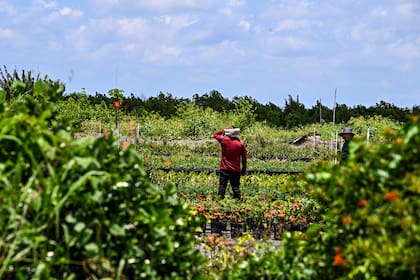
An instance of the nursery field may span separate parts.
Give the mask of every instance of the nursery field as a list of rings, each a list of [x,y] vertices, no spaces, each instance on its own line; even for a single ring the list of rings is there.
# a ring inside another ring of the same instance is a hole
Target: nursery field
[[[309,163],[304,161],[300,162],[270,161],[257,161],[249,160],[249,170],[247,175],[241,177],[241,189],[242,197],[240,201],[232,199],[231,192],[229,188],[227,197],[222,200],[217,196],[218,184],[218,164],[220,159],[190,155],[181,159],[177,156],[167,156],[158,160],[154,160],[150,167],[150,177],[152,182],[162,187],[172,183],[176,188],[180,199],[190,204],[195,214],[201,221],[199,232],[208,233],[223,233],[235,236],[242,234],[235,234],[233,228],[237,227],[237,231],[250,233],[254,236],[280,239],[280,229],[306,229],[308,224],[318,219],[318,206],[300,189],[292,185],[304,172]]]
[[[420,271],[420,118],[414,115],[403,125],[382,117],[352,118],[345,124],[318,124],[292,129],[283,129],[256,122],[249,103],[239,104],[233,112],[221,113],[188,104],[171,118],[163,118],[152,112],[141,115],[122,114],[119,103],[102,105],[94,112],[105,117],[100,121],[92,119],[75,121],[70,117],[77,109],[94,110],[72,102],[63,102],[64,87],[59,82],[39,81],[27,88],[23,82],[14,81],[6,91],[0,90],[0,252],[0,279],[419,279]],[[246,142],[249,153],[248,175],[241,177],[241,200],[232,199],[230,194],[221,200],[217,195],[220,146],[211,138],[213,131],[233,124],[241,128],[241,137]],[[336,150],[341,144],[336,134],[343,126],[351,126],[356,133],[348,161],[342,164]]]
[[[241,188],[242,196],[240,200],[233,199],[229,190],[226,199],[221,199],[217,196],[218,182],[218,167],[220,159],[220,146],[211,136],[211,131],[201,134],[206,136],[181,138],[179,133],[170,129],[174,127],[181,130],[180,125],[170,125],[160,131],[162,137],[150,136],[147,127],[157,129],[158,123],[148,124],[144,119],[142,123],[121,124],[119,132],[121,147],[132,147],[142,159],[151,182],[163,190],[173,185],[179,199],[189,207],[191,218],[195,220],[190,229],[196,237],[198,249],[206,259],[201,271],[211,279],[234,279],[251,275],[273,279],[315,279],[319,277],[327,279],[337,279],[331,275],[363,275],[368,280],[384,263],[365,270],[363,263],[356,259],[360,256],[370,263],[372,256],[354,250],[355,246],[370,246],[378,233],[369,229],[374,221],[389,211],[368,214],[348,204],[364,208],[365,199],[350,196],[368,196],[363,189],[368,182],[352,177],[352,172],[359,169],[363,173],[363,166],[349,164],[349,169],[340,167],[338,150],[342,143],[331,131],[330,125],[301,128],[295,131],[277,130],[256,124],[245,128],[241,136],[246,141],[249,156],[247,176],[241,176]],[[364,147],[381,147],[390,141],[387,131],[397,131],[399,125],[383,118],[363,119],[358,118],[349,123],[359,133],[354,140],[362,154]],[[278,265],[276,269],[262,270],[248,265],[246,272],[238,270],[251,262],[256,262],[262,265]],[[343,244],[340,235],[349,232],[349,241],[362,233],[364,238],[357,237],[358,243],[349,247]],[[350,193],[343,196],[339,186],[346,185],[338,174],[352,182],[354,186],[349,186]],[[379,237],[384,242],[389,243],[384,253],[389,256],[393,255],[393,241]],[[379,187],[386,197],[395,195],[394,188]],[[329,242],[318,254],[318,243]],[[294,140],[304,138],[303,144],[294,145]],[[359,221],[355,220],[358,215],[367,216]],[[418,255],[407,247],[409,255]],[[411,273],[402,267],[402,275]],[[414,205],[418,205],[418,198],[414,198]],[[300,249],[299,257],[293,254]],[[318,271],[327,268],[328,273]],[[387,174],[379,172],[379,177]],[[392,275],[400,275],[394,271]]]

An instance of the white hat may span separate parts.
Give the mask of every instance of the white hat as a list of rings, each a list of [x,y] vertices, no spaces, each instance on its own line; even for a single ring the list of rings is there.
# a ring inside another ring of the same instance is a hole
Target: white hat
[[[224,129],[224,131],[225,135],[230,137],[235,138],[239,136],[240,132],[240,128],[233,128],[231,129]]]

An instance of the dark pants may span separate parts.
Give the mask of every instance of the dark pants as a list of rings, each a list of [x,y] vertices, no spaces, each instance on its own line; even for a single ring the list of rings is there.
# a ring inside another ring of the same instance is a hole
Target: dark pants
[[[222,199],[223,198],[225,197],[226,190],[228,182],[231,184],[233,193],[233,197],[237,199],[240,199],[241,195],[240,188],[240,179],[241,173],[239,172],[235,172],[223,170],[221,168],[219,175],[219,186],[218,195],[220,195]]]

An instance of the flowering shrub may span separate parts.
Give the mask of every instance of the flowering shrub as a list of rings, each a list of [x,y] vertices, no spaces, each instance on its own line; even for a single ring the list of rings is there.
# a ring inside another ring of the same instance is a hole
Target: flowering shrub
[[[420,261],[419,257],[420,245],[417,238],[420,234],[419,220],[420,204],[420,120],[417,116],[399,130],[389,130],[386,135],[388,142],[379,146],[372,146],[354,142],[351,147],[351,159],[344,164],[337,166],[322,165],[306,174],[308,190],[312,190],[312,196],[327,208],[324,228],[313,229],[313,233],[307,239],[302,255],[311,255],[313,260],[311,264],[320,278],[347,279],[351,278],[364,279],[372,278],[391,279],[416,279],[420,273]]]

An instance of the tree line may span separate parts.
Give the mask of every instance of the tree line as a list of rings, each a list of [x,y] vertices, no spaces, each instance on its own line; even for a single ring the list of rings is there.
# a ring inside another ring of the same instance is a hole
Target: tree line
[[[170,118],[176,114],[179,107],[188,103],[193,103],[197,106],[204,109],[210,108],[217,112],[223,112],[234,110],[244,100],[251,104],[256,121],[264,122],[273,127],[283,127],[290,128],[315,123],[332,122],[334,117],[336,123],[346,123],[350,118],[362,116],[381,116],[389,118],[399,122],[404,122],[408,120],[408,116],[414,114],[420,115],[420,106],[415,105],[411,108],[401,108],[387,102],[381,101],[373,106],[368,107],[361,105],[350,107],[345,104],[336,104],[336,108],[330,108],[318,102],[310,108],[306,108],[304,104],[300,102],[299,96],[294,97],[290,95],[285,99],[285,104],[283,108],[271,102],[267,104],[262,104],[250,96],[233,97],[231,101],[216,90],[213,90],[208,93],[200,94],[194,94],[191,99],[174,97],[171,93],[165,93],[161,92],[156,96],[145,98],[138,97],[133,94],[127,97],[123,96],[121,102],[124,109],[129,113],[133,113],[154,112],[165,118]],[[92,106],[104,102],[110,105],[113,101],[113,97],[98,92],[94,95],[87,96]],[[70,93],[65,98],[70,98],[86,97],[86,93]]]
[[[251,105],[256,121],[265,122],[268,126],[290,128],[315,123],[333,122],[333,118],[336,123],[345,123],[353,117],[383,116],[399,122],[406,122],[409,115],[420,115],[420,105],[415,105],[411,108],[402,108],[381,100],[373,106],[368,107],[361,105],[350,107],[345,104],[336,104],[335,108],[330,108],[324,105],[319,101],[310,108],[306,108],[304,104],[300,102],[299,96],[294,97],[288,94],[283,108],[273,103],[262,104],[250,96],[235,96],[231,100],[223,96],[219,91],[215,90],[202,94],[195,94],[190,98],[178,98],[169,93],[160,92],[157,96],[147,98],[135,96],[132,92],[129,96],[122,95],[123,91],[118,89],[112,89],[106,94],[97,92],[93,95],[83,91],[64,94],[63,100],[83,101],[83,106],[93,106],[103,104],[113,104],[116,98],[120,99],[122,109],[128,114],[156,113],[163,117],[168,119],[177,114],[179,108],[193,102],[195,106],[205,109],[210,108],[217,112],[225,112],[236,109],[245,101]],[[18,82],[30,92],[32,86],[38,81],[49,83],[58,83],[47,76],[43,77],[31,75],[31,71],[23,71],[20,75],[15,68],[11,75],[4,65],[4,71],[0,71],[0,86],[6,93],[8,97],[12,98],[11,85]],[[118,96],[113,95],[117,92]]]

